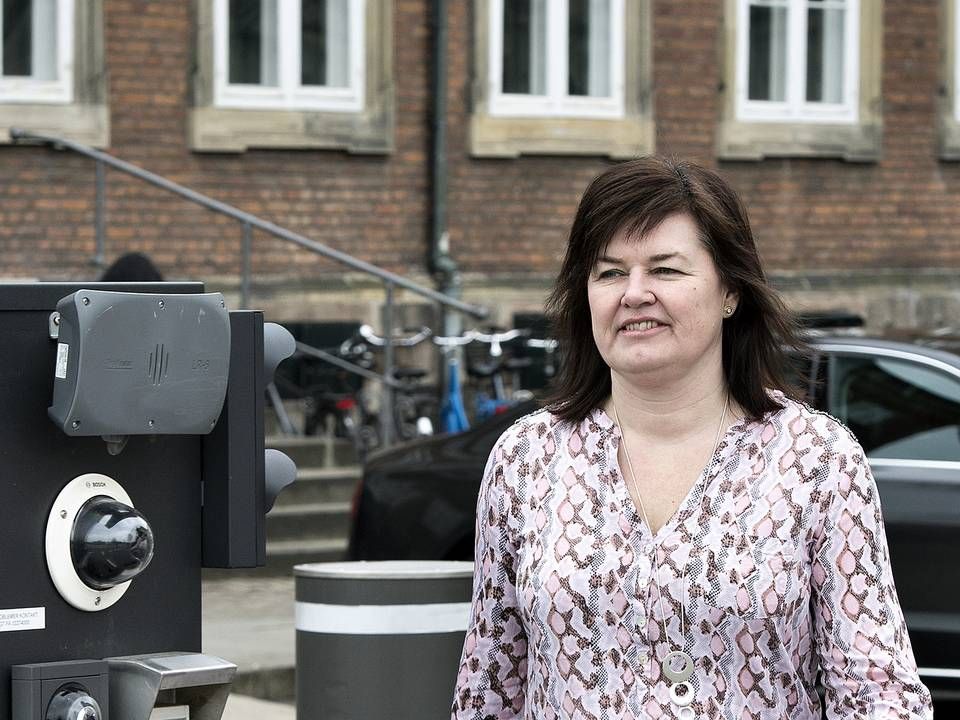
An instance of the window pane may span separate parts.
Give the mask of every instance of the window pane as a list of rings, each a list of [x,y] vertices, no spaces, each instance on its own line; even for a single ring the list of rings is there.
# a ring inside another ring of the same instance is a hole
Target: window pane
[[[301,21],[301,39],[302,57],[301,80],[302,85],[345,87],[349,86],[349,29],[348,0],[302,0]]]
[[[831,389],[830,411],[850,428],[868,453],[874,457],[926,460],[960,460],[960,383],[944,373],[913,362],[892,359],[849,356],[840,356],[835,359]]]
[[[787,7],[778,7],[751,5],[749,9],[749,23],[748,98],[752,100],[784,101],[786,96]]]
[[[503,58],[502,91],[506,93],[516,93],[542,95],[546,94],[546,0],[503,0]]]
[[[3,58],[2,75],[7,76],[30,76],[32,71],[32,25],[33,13],[31,0],[2,0],[3,8],[2,24],[3,32],[2,38]]]
[[[277,5],[276,0],[229,0],[229,84],[255,84],[277,86]]]
[[[839,8],[827,9],[811,5],[808,11],[806,100],[813,102],[841,103],[843,99],[844,55],[844,35],[845,11]]]
[[[32,17],[33,32],[32,37],[32,76],[39,80],[56,80],[57,74],[57,0],[33,0]]]
[[[568,93],[572,95],[609,97],[611,93],[610,84],[610,0],[569,0],[568,61],[569,72]]]

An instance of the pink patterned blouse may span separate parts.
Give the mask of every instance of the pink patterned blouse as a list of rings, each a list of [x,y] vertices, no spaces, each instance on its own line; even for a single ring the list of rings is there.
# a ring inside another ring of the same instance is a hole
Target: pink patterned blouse
[[[454,720],[677,718],[659,662],[671,650],[682,647],[693,659],[694,718],[819,720],[822,713],[814,682],[821,669],[829,718],[931,718],[930,696],[919,677],[892,578],[877,491],[863,451],[847,429],[832,417],[775,393],[784,407],[756,422],[742,420],[728,429],[710,462],[674,516],[652,538],[630,497],[617,461],[619,430],[600,408],[575,425],[541,410],[518,421],[502,436],[490,456],[479,496],[473,604],[452,709]],[[659,566],[665,618],[661,618],[655,574]],[[662,620],[666,622],[669,643],[663,639]]]

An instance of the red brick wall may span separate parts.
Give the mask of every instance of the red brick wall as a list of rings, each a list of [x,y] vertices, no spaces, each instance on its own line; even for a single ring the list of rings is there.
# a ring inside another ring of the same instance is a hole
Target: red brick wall
[[[430,43],[428,0],[395,0],[396,151],[387,157],[362,157],[334,151],[254,151],[238,154],[196,154],[185,147],[193,19],[190,0],[111,0],[105,3],[105,34],[112,118],[112,153],[337,248],[397,271],[423,273],[427,248],[429,193]],[[886,0],[883,79],[884,155],[878,164],[854,164],[831,160],[779,160],[718,164],[744,193],[763,252],[773,270],[834,270],[894,267],[958,267],[960,165],[936,159],[936,107],[939,60],[940,0]],[[468,151],[472,22],[468,1],[450,1],[449,114],[449,224],[452,253],[465,273],[551,275],[580,193],[589,179],[609,163],[602,158],[538,157],[499,160],[470,158]],[[93,166],[83,158],[36,148],[0,147],[0,277],[93,278]],[[654,77],[658,151],[688,156],[714,166],[714,134],[719,115],[717,62],[722,0],[654,0]],[[237,273],[240,228],[162,192],[109,171],[107,256],[129,249],[148,251],[169,276],[205,278]],[[284,243],[257,235],[254,268],[257,273],[306,277],[340,270]]]

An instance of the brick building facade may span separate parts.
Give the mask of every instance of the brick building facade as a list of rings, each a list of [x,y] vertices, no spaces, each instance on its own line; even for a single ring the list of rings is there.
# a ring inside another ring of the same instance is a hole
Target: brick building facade
[[[726,138],[736,0],[624,0],[624,15],[644,17],[627,36],[627,58],[644,41],[646,76],[627,74],[627,95],[639,97],[637,133],[651,132],[635,149],[681,155],[718,168],[742,191],[770,274],[796,304],[808,307],[844,307],[863,312],[874,325],[952,325],[960,316],[960,174],[953,116],[953,0],[859,0],[862,76],[877,86],[877,97],[861,87],[860,145],[802,140],[794,128],[778,153],[777,138],[759,144],[754,157]],[[372,0],[381,35],[368,29],[366,37],[386,49],[385,57],[369,61],[382,76],[375,88],[377,115],[343,131],[364,136],[354,147],[317,133],[316,141],[279,141],[272,147],[220,147],[203,137],[236,121],[202,114],[205,41],[211,0],[88,0],[85,36],[94,47],[88,105],[100,108],[86,138],[131,162],[333,247],[428,284],[427,260],[430,235],[432,4],[429,0]],[[483,21],[493,0],[448,1],[447,106],[448,225],[450,253],[462,274],[465,297],[493,306],[495,319],[508,323],[511,310],[538,310],[554,273],[580,192],[593,175],[631,150],[562,145],[498,152],[480,147],[477,43],[483,41]],[[94,166],[87,158],[46,148],[0,145],[0,278],[94,279]],[[238,291],[240,226],[114,171],[107,171],[107,260],[129,249],[148,252],[168,277],[205,280],[211,288]],[[253,303],[277,319],[374,317],[383,296],[380,286],[280,240],[255,232]],[[46,132],[71,132],[69,111],[52,120],[4,100],[0,91],[0,122]]]

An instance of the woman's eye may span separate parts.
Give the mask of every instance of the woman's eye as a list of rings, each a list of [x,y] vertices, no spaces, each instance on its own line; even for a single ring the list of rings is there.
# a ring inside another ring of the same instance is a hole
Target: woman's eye
[[[609,269],[598,272],[597,279],[608,279],[616,277],[623,275],[622,271],[618,269]]]
[[[653,274],[676,274],[680,272],[672,268],[666,267],[658,267],[653,270]]]

